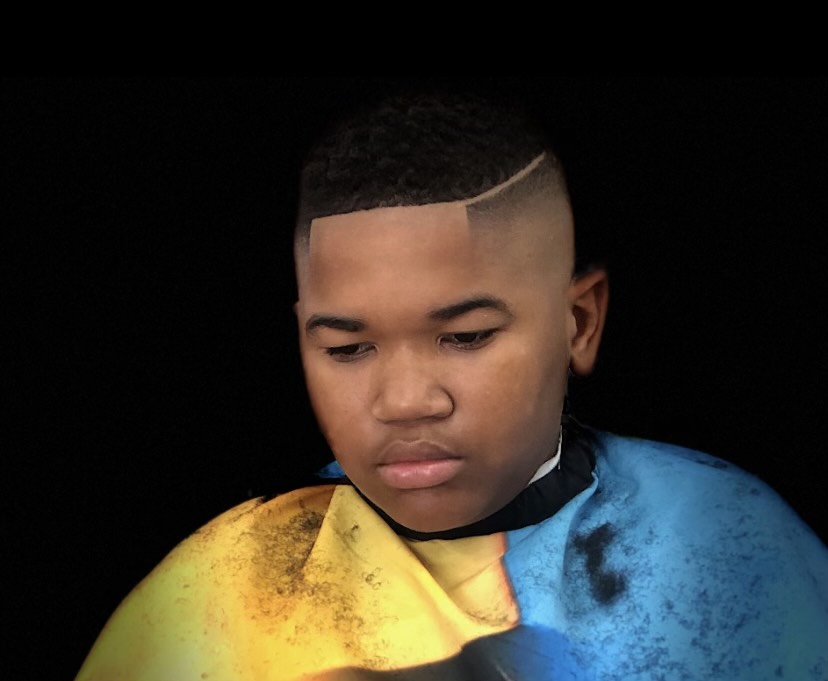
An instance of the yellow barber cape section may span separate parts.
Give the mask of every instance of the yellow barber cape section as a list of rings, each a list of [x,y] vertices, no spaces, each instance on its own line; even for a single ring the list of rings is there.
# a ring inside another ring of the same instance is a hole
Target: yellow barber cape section
[[[516,627],[519,614],[500,560],[506,550],[504,534],[445,541],[412,542],[398,537],[349,485],[328,485],[295,491],[264,503],[253,499],[221,515],[176,547],[128,596],[109,620],[75,681],[285,681],[295,679],[348,679],[355,670],[400,670],[452,658],[469,641]]]

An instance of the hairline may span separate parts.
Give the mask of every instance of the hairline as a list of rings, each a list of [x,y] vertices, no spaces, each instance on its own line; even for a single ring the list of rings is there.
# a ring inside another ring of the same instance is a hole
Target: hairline
[[[440,201],[420,203],[401,203],[394,205],[381,205],[350,212],[321,214],[305,221],[306,225],[298,224],[294,239],[294,248],[297,255],[308,252],[310,245],[310,237],[313,221],[320,218],[368,211],[380,208],[395,208],[429,206],[444,204],[454,204],[464,206],[472,228],[479,223],[472,217],[476,212],[496,213],[506,207],[514,208],[518,211],[522,210],[527,196],[537,196],[547,194],[547,198],[555,200],[563,200],[569,208],[570,203],[564,175],[556,156],[544,150],[531,160],[528,164],[504,181],[480,193],[470,197],[453,201]],[[509,195],[528,188],[521,199]]]

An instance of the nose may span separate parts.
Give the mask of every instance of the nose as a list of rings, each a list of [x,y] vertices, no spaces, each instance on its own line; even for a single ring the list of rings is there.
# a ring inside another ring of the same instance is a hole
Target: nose
[[[382,358],[377,363],[376,388],[372,411],[374,418],[385,423],[401,423],[449,417],[454,409],[454,402],[447,388],[440,379],[439,369],[433,362],[417,353],[406,351],[400,351],[391,356]]]

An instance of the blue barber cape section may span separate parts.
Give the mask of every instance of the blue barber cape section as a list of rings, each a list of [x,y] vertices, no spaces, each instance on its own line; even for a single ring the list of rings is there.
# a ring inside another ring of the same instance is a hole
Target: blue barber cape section
[[[388,679],[458,681],[585,681],[678,679],[744,681],[783,679],[826,681],[828,638],[828,549],[773,490],[751,475],[719,459],[687,449],[591,431],[595,467],[590,485],[544,521],[519,529],[482,536],[418,541],[398,536],[348,483],[307,488],[268,501],[254,500],[224,514],[178,546],[125,601],[107,625],[77,681],[199,680]]]
[[[529,640],[548,639],[547,659],[540,655],[534,668],[524,665],[525,678],[546,679],[825,679],[828,644],[828,551],[778,495],[752,476],[718,459],[686,449],[599,433],[594,484],[555,516],[537,526],[510,532],[505,561]]]

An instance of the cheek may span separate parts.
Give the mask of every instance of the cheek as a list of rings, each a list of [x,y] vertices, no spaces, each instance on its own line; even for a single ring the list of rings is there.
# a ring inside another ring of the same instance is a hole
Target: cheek
[[[507,429],[506,437],[515,437],[523,429],[545,426],[556,409],[561,406],[565,389],[568,363],[565,341],[558,336],[550,336],[515,343],[504,349],[483,374],[476,390],[466,391],[466,397],[479,418],[490,423],[491,428]],[[501,421],[491,418],[491,414],[499,414]]]
[[[329,367],[322,368],[317,361],[304,359],[305,378],[309,397],[320,428],[334,451],[347,449],[347,440],[356,436],[358,432],[358,414],[364,409],[355,383],[346,379],[345,373]]]
[[[534,335],[516,342],[506,358],[499,372],[499,380],[513,390],[526,392],[528,396],[538,392],[543,392],[568,366],[568,347],[563,334],[550,332]]]

